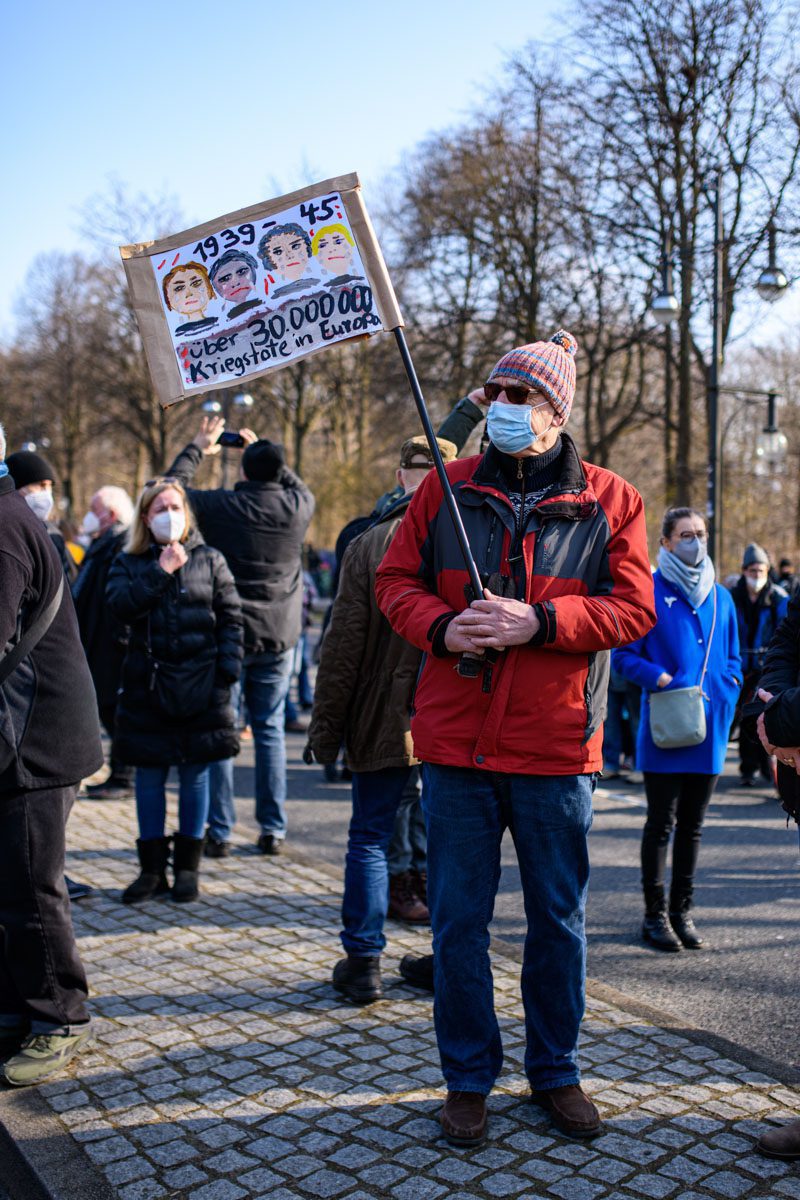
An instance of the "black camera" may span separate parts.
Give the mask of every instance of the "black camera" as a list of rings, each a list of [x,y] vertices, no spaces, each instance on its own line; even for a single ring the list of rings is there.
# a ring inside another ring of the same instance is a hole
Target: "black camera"
[[[223,431],[219,436],[217,440],[218,444],[224,447],[230,447],[241,448],[246,445],[245,439],[238,433],[231,431]]]

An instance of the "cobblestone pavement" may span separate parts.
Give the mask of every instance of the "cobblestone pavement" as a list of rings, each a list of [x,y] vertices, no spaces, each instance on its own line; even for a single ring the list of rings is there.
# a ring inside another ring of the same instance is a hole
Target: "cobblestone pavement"
[[[491,1099],[490,1140],[480,1149],[456,1152],[440,1139],[435,1118],[442,1095],[429,998],[401,984],[396,967],[403,953],[428,949],[427,933],[391,923],[385,965],[386,999],[364,1010],[343,1004],[328,983],[338,953],[339,884],[330,871],[285,858],[265,859],[240,839],[228,860],[204,861],[201,901],[184,907],[163,900],[132,908],[119,904],[119,891],[135,874],[133,805],[81,801],[70,819],[69,873],[97,885],[97,895],[74,908],[81,949],[90,974],[97,1043],[62,1077],[37,1089],[66,1137],[94,1164],[122,1200],[189,1197],[193,1200],[306,1200],[314,1198],[427,1200],[493,1197],[604,1200],[765,1197],[800,1200],[800,1170],[756,1156],[752,1145],[766,1121],[786,1121],[797,1113],[799,1096],[790,1088],[688,1037],[678,1036],[598,998],[589,1000],[580,1049],[586,1085],[607,1119],[607,1134],[586,1146],[553,1134],[546,1116],[527,1102],[517,962],[501,953],[494,956],[497,1006],[506,1050],[506,1068]],[[14,1092],[5,1101],[24,1104],[25,1092]],[[65,1178],[63,1196],[75,1195]]]

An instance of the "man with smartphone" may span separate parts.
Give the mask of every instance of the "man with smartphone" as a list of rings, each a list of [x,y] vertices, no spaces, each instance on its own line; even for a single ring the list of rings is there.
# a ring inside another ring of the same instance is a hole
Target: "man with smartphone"
[[[245,658],[241,684],[253,731],[256,760],[255,808],[260,830],[257,846],[266,855],[279,855],[286,835],[286,773],[284,708],[290,682],[295,648],[301,634],[303,587],[301,551],[314,508],[314,497],[303,481],[286,466],[283,445],[259,438],[249,429],[226,433],[222,417],[205,417],[195,437],[177,457],[167,472],[185,486],[204,540],[223,553],[233,574],[242,603],[245,632]],[[210,816],[205,852],[208,857],[225,857],[235,821],[233,759],[212,765]],[[195,489],[188,486],[204,456],[217,454],[225,444],[243,449],[238,480],[233,488]]]

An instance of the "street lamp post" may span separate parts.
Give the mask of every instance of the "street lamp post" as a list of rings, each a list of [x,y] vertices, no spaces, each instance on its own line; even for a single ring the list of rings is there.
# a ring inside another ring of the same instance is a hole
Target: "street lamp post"
[[[717,169],[712,187],[706,194],[711,203],[714,223],[714,237],[711,359],[707,378],[708,448],[706,515],[707,519],[709,556],[715,561],[718,553],[718,527],[722,504],[722,496],[718,485],[720,454],[719,398],[721,390],[719,380],[723,358],[724,278],[723,173]],[[658,324],[668,326],[681,316],[680,306],[673,292],[671,275],[672,255],[667,244],[662,262],[661,291],[653,300],[649,309]],[[768,264],[759,276],[755,286],[760,296],[769,302],[777,300],[788,286],[788,279],[776,262],[776,233],[774,224],[771,220],[768,226]],[[775,423],[774,396],[765,434],[780,434]]]

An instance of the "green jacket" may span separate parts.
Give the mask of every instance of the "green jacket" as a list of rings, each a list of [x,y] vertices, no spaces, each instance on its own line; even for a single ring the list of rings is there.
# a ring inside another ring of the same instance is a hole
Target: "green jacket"
[[[335,763],[342,743],[349,769],[358,773],[416,765],[410,732],[410,708],[422,652],[396,634],[378,608],[374,592],[375,573],[402,520],[412,496],[404,495],[378,523],[366,530],[349,545],[343,559],[339,588],[322,646],[308,740],[315,757],[321,763]]]

